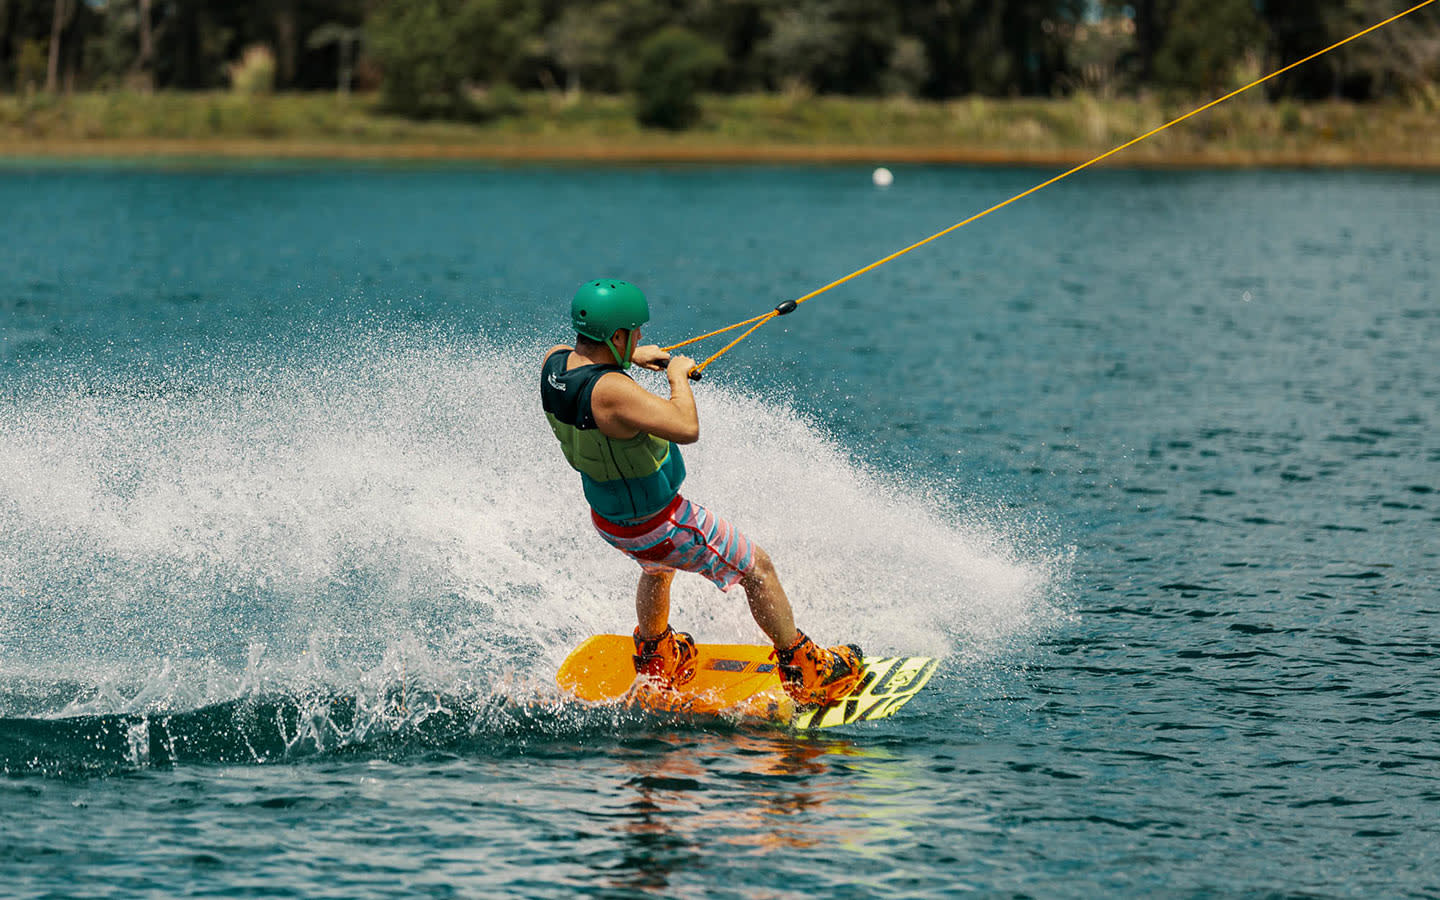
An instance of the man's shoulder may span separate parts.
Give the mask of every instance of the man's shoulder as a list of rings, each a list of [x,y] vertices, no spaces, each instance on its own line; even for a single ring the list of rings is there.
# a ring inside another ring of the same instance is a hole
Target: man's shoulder
[[[573,347],[566,345],[555,345],[545,352],[543,359],[544,361],[548,361],[555,353],[562,351],[572,351]]]
[[[601,373],[595,380],[592,390],[592,401],[612,406],[625,404],[638,396],[649,393],[646,389],[637,383],[623,370],[616,368]]]

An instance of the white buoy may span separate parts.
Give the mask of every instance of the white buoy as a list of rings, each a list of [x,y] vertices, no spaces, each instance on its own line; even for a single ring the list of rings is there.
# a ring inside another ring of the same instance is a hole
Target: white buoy
[[[888,168],[882,167],[878,167],[873,171],[872,176],[873,184],[877,187],[885,188],[892,185],[894,178],[892,173]]]

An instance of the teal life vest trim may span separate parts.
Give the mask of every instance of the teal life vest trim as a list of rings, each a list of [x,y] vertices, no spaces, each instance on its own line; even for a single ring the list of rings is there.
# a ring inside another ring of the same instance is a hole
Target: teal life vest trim
[[[567,371],[568,351],[558,351],[545,360],[541,375],[541,396],[543,409],[568,463],[581,474],[584,497],[597,514],[609,521],[627,523],[649,519],[665,507],[677,494],[686,474],[682,455],[676,443],[643,432],[630,439],[613,439],[603,434],[596,425],[590,403],[595,383],[608,372],[623,372],[618,366],[605,364],[586,365]]]

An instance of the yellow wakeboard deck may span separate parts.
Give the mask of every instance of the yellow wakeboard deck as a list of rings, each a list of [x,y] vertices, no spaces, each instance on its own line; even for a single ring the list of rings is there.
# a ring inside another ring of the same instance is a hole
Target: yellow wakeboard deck
[[[699,644],[695,678],[676,688],[657,688],[636,679],[633,662],[634,644],[629,635],[599,635],[589,638],[569,654],[557,673],[558,686],[581,700],[594,703],[621,703],[659,711],[760,718],[804,729],[831,727],[890,717],[922,689],[932,676],[938,660],[928,657],[864,657],[865,674],[853,692],[828,706],[799,710],[782,688],[772,647],[740,644]]]

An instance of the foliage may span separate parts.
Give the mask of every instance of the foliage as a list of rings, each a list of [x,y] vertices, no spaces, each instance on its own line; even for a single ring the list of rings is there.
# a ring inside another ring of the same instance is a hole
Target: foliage
[[[44,45],[38,40],[32,39],[22,42],[15,66],[15,85],[23,91],[32,91],[43,85],[46,77],[47,61]]]
[[[924,44],[917,38],[906,36],[897,38],[892,49],[887,70],[883,73],[882,82],[887,94],[901,96],[913,96],[918,93],[930,77],[930,68]]]
[[[1354,99],[1368,99],[1376,96],[1395,95],[1409,96],[1434,106],[1440,98],[1436,90],[1440,82],[1440,20],[1434,15],[1417,14],[1395,23],[1340,50],[1329,62],[1337,82],[1336,91]],[[1387,0],[1348,0],[1328,9],[1326,19],[1334,33],[1350,34],[1406,8],[1412,4]]]
[[[276,65],[275,56],[268,46],[258,44],[247,47],[240,59],[229,65],[228,71],[232,89],[240,94],[251,96],[272,93],[275,85]]]
[[[1169,14],[1172,21],[1185,21],[1187,28],[1168,28],[1155,53],[1154,73],[1159,84],[1195,95],[1214,96],[1232,87],[1230,77],[1247,52],[1253,52],[1263,45],[1264,30],[1249,0],[1175,0]]]
[[[544,40],[545,48],[558,66],[566,75],[566,89],[572,94],[578,93],[585,84],[604,90],[614,90],[619,84],[616,49],[622,20],[621,12],[615,3],[567,5],[545,31]]]
[[[1125,60],[1135,56],[1135,23],[1131,17],[1112,14],[1096,21],[1060,25],[1062,36],[1067,42],[1070,73],[1067,79],[1077,91],[1096,95],[1108,99],[1114,96],[1125,83]]]
[[[442,0],[396,0],[381,4],[368,23],[371,49],[385,73],[384,94],[387,104],[394,110],[414,115],[435,111],[451,114],[464,103],[461,90],[473,67],[449,22],[461,3]]]
[[[793,97],[839,94],[946,98],[972,95],[1049,97],[1080,90],[1097,96],[1212,95],[1241,77],[1298,59],[1409,6],[1412,0],[256,0],[64,0],[0,0],[0,90],[55,89],[211,90],[228,86],[230,65],[251,45],[267,45],[274,55],[274,86],[279,92],[381,87],[390,107],[415,117],[474,117],[498,106],[478,100],[480,87],[564,90],[571,103],[584,91],[617,93],[631,86],[642,47],[668,29],[682,29],[707,41],[701,83],[722,94],[779,90]],[[1426,10],[1298,69],[1267,86],[1270,98],[1411,99],[1440,106],[1440,20]]]
[[[758,49],[771,82],[787,88],[826,88],[838,77],[843,64],[846,36],[842,27],[831,18],[829,9],[822,3],[810,2],[780,11],[771,21],[770,33]]]
[[[694,32],[672,25],[661,30],[641,44],[632,80],[632,86],[637,99],[637,118],[641,124],[680,131],[695,123],[700,117],[698,94],[707,81],[724,63],[724,55],[720,49]]]
[[[384,71],[384,95],[393,110],[411,115],[473,115],[477,112],[466,90],[473,83],[503,78],[517,59],[523,36],[531,29],[533,5],[516,0],[384,0],[366,23],[370,49]]]
[[[1414,5],[1404,0],[1128,0],[1107,0],[1105,7],[1114,14],[1133,13],[1136,35],[1131,71],[1134,89],[1147,86],[1206,93],[1231,80],[1235,66],[1248,56],[1263,57],[1266,71],[1296,61]],[[1271,97],[1374,99],[1390,96],[1428,97],[1440,78],[1440,22],[1422,13],[1403,19],[1280,77],[1268,89]]]
[[[134,67],[139,56],[138,11],[133,7],[117,11],[99,18],[95,28],[85,36],[83,69],[89,74],[91,85],[103,88],[120,88],[126,86],[127,75]]]
[[[902,3],[903,30],[924,41],[932,73],[924,94],[937,97],[979,93],[989,95],[1051,95],[1060,91],[1062,77],[1068,70],[1068,49],[1062,28],[1083,21],[1090,5],[1084,0],[1012,0],[996,3],[973,0],[938,0],[932,3]]]

